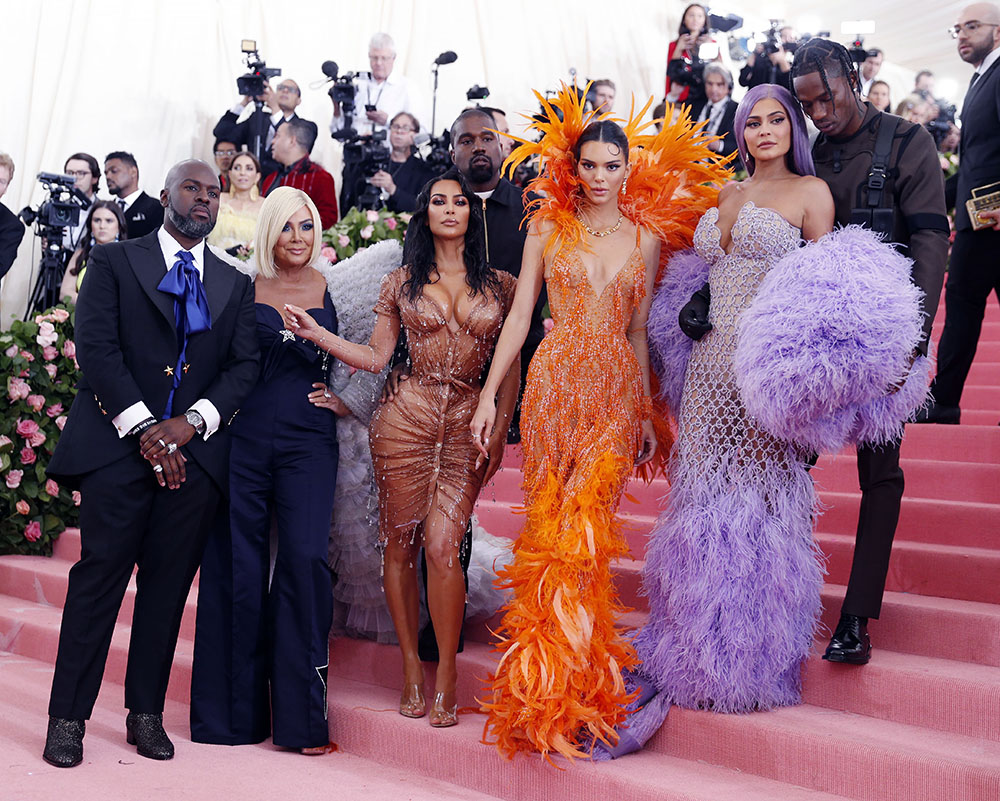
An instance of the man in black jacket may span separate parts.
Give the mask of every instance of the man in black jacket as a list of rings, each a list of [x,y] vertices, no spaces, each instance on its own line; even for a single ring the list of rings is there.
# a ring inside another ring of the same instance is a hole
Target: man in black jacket
[[[139,174],[137,163],[133,155],[124,151],[114,151],[106,156],[104,170],[109,192],[117,198],[115,202],[121,207],[127,224],[128,239],[137,239],[150,233],[163,223],[163,211],[160,202],[152,198],[138,188]]]
[[[16,257],[18,248],[24,235],[25,227],[13,212],[4,205],[0,205],[0,280],[9,271]],[[13,176],[14,166],[12,159],[5,153],[0,153],[0,199],[5,194]]]
[[[976,352],[987,300],[992,292],[1000,298],[1000,231],[994,219],[992,226],[975,230],[966,207],[974,189],[1000,183],[1000,8],[992,3],[977,3],[964,9],[952,31],[957,40],[960,58],[976,68],[963,104],[961,119],[960,160],[955,201],[955,235],[947,281],[945,327],[939,344],[937,372],[932,389],[936,405],[918,418],[918,422],[959,423],[962,391]],[[1000,191],[1000,186],[994,186],[993,192]]]
[[[710,62],[704,67],[703,80],[706,97],[691,105],[691,116],[697,123],[705,122],[705,132],[723,139],[709,143],[709,148],[720,155],[727,156],[738,152],[733,126],[738,103],[732,100],[731,95],[733,84],[732,75],[726,67],[717,62]],[[737,158],[731,166],[735,169],[740,169],[741,164]]]
[[[49,706],[50,723],[43,757],[54,766],[71,767],[81,762],[83,733],[97,696],[120,605],[134,567],[138,569],[125,692],[127,738],[143,757],[171,759],[174,749],[162,726],[162,712],[173,655],[185,602],[212,523],[226,491],[228,468],[228,424],[257,380],[258,360],[253,287],[249,279],[215,257],[203,242],[216,220],[220,191],[216,174],[204,161],[184,161],[171,168],[160,198],[167,215],[163,227],[144,237],[94,249],[76,308],[76,344],[82,375],[69,418],[47,471],[51,478],[81,490],[81,559],[71,568]]]

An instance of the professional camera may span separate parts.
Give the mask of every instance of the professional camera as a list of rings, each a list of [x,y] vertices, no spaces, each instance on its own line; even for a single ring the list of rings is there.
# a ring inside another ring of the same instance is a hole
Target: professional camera
[[[946,138],[955,122],[956,110],[956,106],[942,99],[928,98],[929,101],[934,103],[938,106],[939,112],[937,118],[926,123],[925,126],[932,135],[935,141],[936,146],[940,148],[942,141]]]
[[[237,78],[237,86],[239,94],[256,99],[264,95],[269,79],[281,75],[281,68],[268,68],[264,61],[260,59],[255,40],[242,40],[241,50],[245,54],[248,73]]]
[[[322,63],[321,70],[333,84],[327,92],[333,102],[340,105],[344,119],[344,123],[341,129],[332,133],[332,137],[346,142],[354,140],[358,137],[357,131],[352,127],[356,108],[357,79],[370,77],[370,73],[362,71],[339,74],[339,68],[336,62],[328,60]]]
[[[466,93],[467,101],[480,100],[487,98],[490,93],[488,87],[481,86],[477,84],[471,87]]]
[[[43,246],[39,274],[29,300],[26,316],[49,308],[59,302],[59,291],[69,252],[62,247],[64,229],[75,227],[79,224],[81,209],[89,204],[87,198],[75,187],[76,179],[69,175],[40,172],[36,177],[49,194],[36,210],[26,206],[17,216],[28,226],[34,225],[34,232],[42,240]]]
[[[878,56],[878,50],[873,50],[865,49],[864,44],[864,38],[858,34],[852,41],[847,49],[851,58],[856,64],[860,64],[870,57],[874,57]]]

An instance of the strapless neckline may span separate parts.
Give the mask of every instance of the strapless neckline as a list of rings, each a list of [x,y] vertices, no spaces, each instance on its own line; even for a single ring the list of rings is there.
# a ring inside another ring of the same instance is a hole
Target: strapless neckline
[[[721,245],[722,232],[718,225],[719,207],[714,207],[705,212],[710,230],[711,244],[718,257],[730,256],[733,252],[727,252]],[[731,236],[730,247],[735,244],[732,234],[736,229],[744,213],[750,208],[774,215],[792,231],[801,232],[801,228],[792,224],[781,213],[766,207],[757,207],[753,200],[748,200],[740,209],[730,230]]]

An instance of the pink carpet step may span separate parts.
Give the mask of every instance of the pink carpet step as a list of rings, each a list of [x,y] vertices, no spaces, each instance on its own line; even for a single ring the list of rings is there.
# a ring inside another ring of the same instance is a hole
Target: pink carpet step
[[[962,408],[961,413],[961,421],[962,425],[984,426],[997,426],[1000,421],[1000,403],[998,405],[989,409],[972,409]],[[940,426],[946,428],[951,426]]]
[[[983,386],[1000,386],[1000,362],[988,362],[977,358],[973,363],[967,380],[972,384]]]
[[[951,426],[913,424],[906,426],[901,449],[901,459],[940,459],[946,461],[953,461],[992,464],[1000,464],[1000,426],[975,426],[971,425]]]
[[[961,405],[963,413],[967,410],[992,409],[1000,408],[1000,386],[994,385],[986,386],[970,383],[965,384],[961,399]]]
[[[911,498],[934,498],[967,502],[1000,503],[1000,464],[989,464],[926,458],[918,459],[902,457],[901,464],[905,479],[905,494]],[[818,491],[849,492],[859,491],[856,453],[844,453],[838,455],[821,457],[811,472]]]
[[[476,714],[462,715],[458,727],[434,731],[425,719],[410,720],[398,715],[398,690],[343,679],[330,685],[329,697],[331,729],[335,742],[360,757],[379,760],[395,768],[473,788],[494,788],[511,801],[550,801],[557,798],[578,801],[605,801],[622,798],[631,801],[721,801],[728,798],[743,801],[835,801],[838,796],[703,763],[700,758],[678,759],[660,753],[644,752],[615,762],[595,764],[580,760],[572,764],[556,757],[556,768],[536,756],[520,755],[512,761],[505,760],[494,747],[482,744],[484,716]],[[405,743],[407,747],[387,747],[387,743]]]
[[[84,739],[84,763],[70,771],[51,767],[41,760],[46,728],[51,665],[0,651],[0,684],[4,689],[0,704],[0,751],[4,753],[3,788],[0,794],[6,799],[105,801],[110,798],[155,801],[214,799],[251,801],[288,798],[290,787],[298,801],[330,801],[334,799],[365,799],[371,801],[493,801],[500,796],[450,784],[441,780],[340,751],[320,757],[307,757],[266,743],[239,747],[211,746],[190,742],[187,705],[169,700],[164,711],[164,725],[176,748],[176,757],[167,763],[138,757],[134,746],[126,745],[124,730],[123,687],[105,683]]]

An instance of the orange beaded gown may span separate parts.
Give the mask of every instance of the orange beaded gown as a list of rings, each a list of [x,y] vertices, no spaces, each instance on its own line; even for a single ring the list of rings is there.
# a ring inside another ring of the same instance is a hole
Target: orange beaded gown
[[[521,415],[524,453],[524,487],[528,521],[515,547],[514,563],[498,572],[502,582],[514,591],[500,629],[502,657],[495,674],[487,727],[502,751],[510,756],[518,750],[557,751],[569,756],[580,755],[581,736],[606,736],[622,719],[625,694],[621,671],[635,664],[634,651],[614,627],[621,610],[610,569],[611,562],[629,552],[614,515],[640,447],[644,397],[640,367],[626,334],[632,314],[645,294],[645,265],[637,243],[624,265],[605,288],[592,287],[576,247],[561,247],[547,266],[546,283],[554,324],[531,361]]]
[[[498,298],[489,290],[475,298],[464,324],[453,329],[435,300],[424,295],[409,301],[403,286],[409,275],[405,266],[385,275],[375,313],[397,317],[405,330],[413,369],[409,380],[402,382],[394,399],[378,407],[369,428],[373,468],[378,489],[380,539],[422,537],[427,519],[445,527],[448,539],[458,549],[486,472],[486,465],[475,468],[478,453],[470,435],[470,423],[479,398],[480,377],[513,300],[516,278],[499,270],[496,274],[502,286]]]

